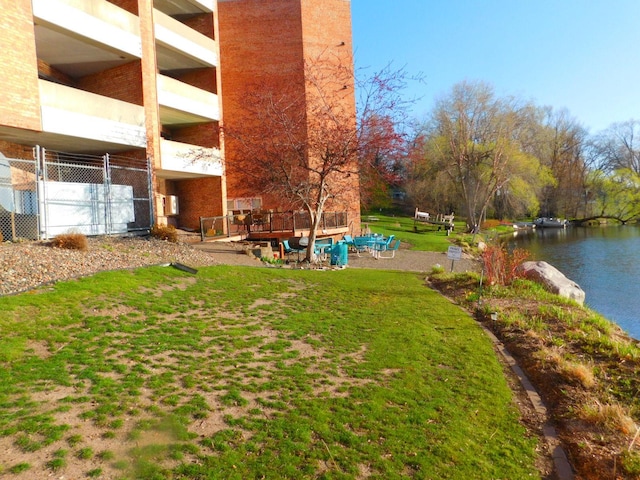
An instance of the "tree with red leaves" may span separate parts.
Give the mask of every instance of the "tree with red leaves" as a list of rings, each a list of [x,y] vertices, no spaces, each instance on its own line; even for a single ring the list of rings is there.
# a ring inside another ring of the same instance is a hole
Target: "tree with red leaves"
[[[360,204],[360,180],[365,179],[369,184],[377,176],[387,182],[394,182],[393,162],[402,150],[402,137],[394,127],[399,113],[393,109],[403,106],[398,90],[402,83],[402,74],[386,71],[366,81],[358,82],[359,96],[357,117],[354,93],[356,79],[352,67],[332,58],[320,58],[304,65],[304,87],[292,80],[291,86],[271,85],[266,80],[248,89],[241,105],[246,114],[242,121],[224,129],[224,135],[233,145],[233,161],[227,163],[226,168],[233,178],[243,178],[253,191],[258,191],[276,200],[283,208],[304,209],[310,215],[311,223],[306,260],[313,260],[314,245],[323,212],[329,207],[338,209]]]

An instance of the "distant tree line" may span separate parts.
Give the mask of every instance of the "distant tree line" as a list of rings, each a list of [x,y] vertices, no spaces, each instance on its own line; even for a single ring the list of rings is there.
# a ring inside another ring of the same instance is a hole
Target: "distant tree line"
[[[490,84],[465,81],[454,86],[449,93],[438,100],[427,119],[401,134],[376,155],[369,154],[368,168],[361,186],[364,208],[377,206],[383,202],[385,188],[402,188],[412,206],[437,213],[456,212],[466,217],[470,229],[489,218],[512,219],[540,216],[575,219],[610,218],[625,223],[640,220],[640,121],[634,120],[614,124],[604,131],[593,136],[565,110],[556,111],[550,107],[541,107],[514,97],[498,97]],[[370,128],[393,130],[399,126],[377,118]]]

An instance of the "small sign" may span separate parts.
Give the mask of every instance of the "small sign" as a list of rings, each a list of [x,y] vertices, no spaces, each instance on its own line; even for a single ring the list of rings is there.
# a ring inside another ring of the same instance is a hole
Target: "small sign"
[[[447,255],[448,259],[449,259],[457,261],[461,260],[462,256],[462,247],[456,246],[449,246],[448,249]]]

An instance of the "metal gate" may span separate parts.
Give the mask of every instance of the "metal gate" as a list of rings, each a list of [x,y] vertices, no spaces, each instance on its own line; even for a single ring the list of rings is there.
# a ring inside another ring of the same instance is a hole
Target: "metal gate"
[[[39,173],[35,159],[10,159],[0,153],[0,241],[17,241],[21,239],[39,239],[37,188],[37,180]]]
[[[138,231],[148,231],[152,224],[152,187],[149,161],[108,154],[101,156],[65,153],[34,147],[34,160],[24,160],[0,158],[0,229],[5,240],[30,239],[47,239],[63,233],[75,232],[91,235],[121,234]]]

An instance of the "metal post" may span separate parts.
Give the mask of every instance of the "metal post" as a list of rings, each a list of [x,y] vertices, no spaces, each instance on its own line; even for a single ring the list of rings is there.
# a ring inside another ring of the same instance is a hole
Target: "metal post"
[[[38,191],[37,193],[39,209],[38,215],[39,217],[39,227],[38,231],[39,239],[48,238],[48,223],[47,214],[48,206],[46,189],[46,185],[48,173],[47,174],[46,152],[44,148],[39,146],[35,146],[36,156],[36,163],[40,173],[36,177],[38,184]]]
[[[479,308],[482,304],[483,283],[484,269],[485,271],[484,264],[483,266],[481,272],[480,280],[479,285],[478,305]]]
[[[148,229],[151,229],[155,223],[154,199],[153,190],[153,181],[152,176],[151,163],[148,155],[146,159],[147,163],[146,167],[147,169],[147,194],[149,201],[149,215],[150,213]]]
[[[103,156],[103,175],[104,197],[105,206],[104,211],[105,233],[108,235],[112,233],[112,219],[111,212],[112,206],[110,184],[111,186],[110,170],[110,166],[109,155],[108,153]]]

